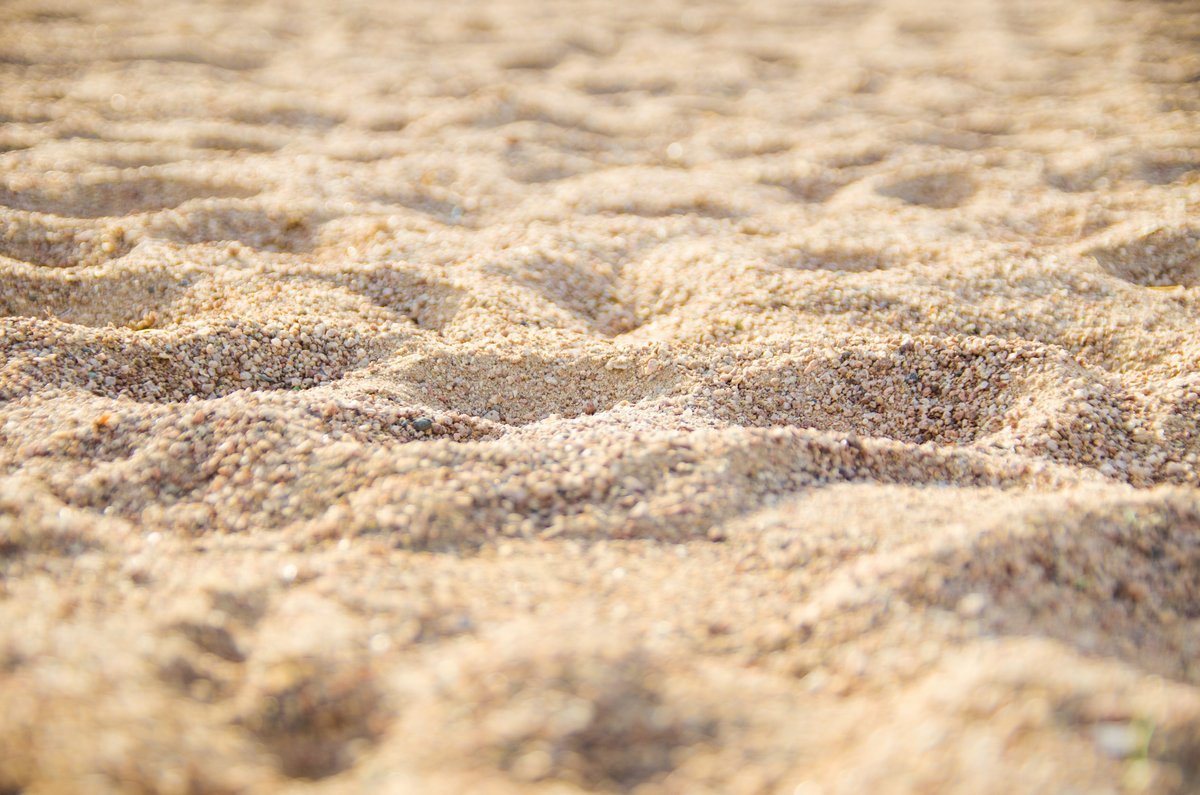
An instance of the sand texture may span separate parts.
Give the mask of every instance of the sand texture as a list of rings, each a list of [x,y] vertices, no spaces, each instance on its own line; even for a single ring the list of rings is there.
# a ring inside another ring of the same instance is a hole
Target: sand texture
[[[814,795],[873,793],[1200,793],[1200,4],[1191,0],[644,0],[328,0],[6,0],[0,4],[0,795],[268,793]]]

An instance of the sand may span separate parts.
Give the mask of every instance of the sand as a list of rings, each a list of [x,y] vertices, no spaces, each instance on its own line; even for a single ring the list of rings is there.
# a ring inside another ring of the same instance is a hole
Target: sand
[[[610,3],[606,0],[158,2],[9,1],[0,6],[0,793],[841,793],[1200,793],[1200,3],[1141,0],[929,0]]]

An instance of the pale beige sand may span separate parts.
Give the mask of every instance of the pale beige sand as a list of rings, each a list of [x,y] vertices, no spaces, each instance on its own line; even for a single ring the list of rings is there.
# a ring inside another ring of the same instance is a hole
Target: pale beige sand
[[[1200,5],[1189,0],[919,0],[767,2],[320,2],[6,0],[0,17],[0,793],[827,793],[1198,792],[1200,784]]]

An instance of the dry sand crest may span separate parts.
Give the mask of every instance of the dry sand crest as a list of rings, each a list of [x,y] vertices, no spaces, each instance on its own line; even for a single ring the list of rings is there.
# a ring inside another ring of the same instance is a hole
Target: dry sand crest
[[[915,0],[770,2],[111,2],[9,0],[0,9],[0,793],[435,792],[839,793],[1196,792],[1200,787],[1200,6],[1189,0]]]

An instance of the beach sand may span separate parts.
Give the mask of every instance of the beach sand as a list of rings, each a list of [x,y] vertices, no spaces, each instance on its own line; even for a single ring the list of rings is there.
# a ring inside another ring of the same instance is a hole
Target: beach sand
[[[1200,793],[1200,4],[1187,0],[571,1],[127,2],[9,0],[0,7],[0,793],[782,793]]]

